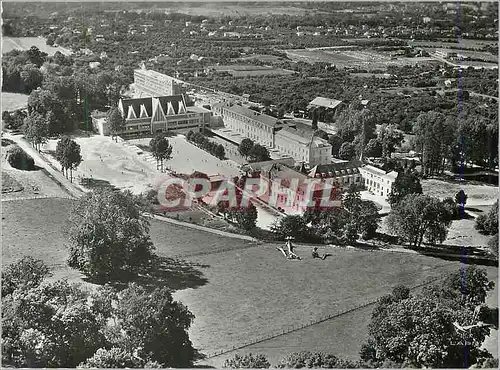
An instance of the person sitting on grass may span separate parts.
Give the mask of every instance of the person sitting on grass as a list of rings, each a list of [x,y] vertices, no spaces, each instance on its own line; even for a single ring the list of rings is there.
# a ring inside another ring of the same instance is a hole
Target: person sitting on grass
[[[294,248],[291,242],[292,237],[287,237],[287,242],[286,244],[287,250],[286,250],[282,247],[279,246],[275,248],[280,251],[287,259],[294,259],[301,260],[301,258],[297,255],[295,254],[293,250]]]
[[[313,249],[312,253],[312,257],[314,258],[318,258],[324,260],[329,256],[332,254],[326,253],[322,256],[319,255],[318,251],[318,247],[315,246]]]
[[[299,260],[301,259],[299,256],[295,254],[293,250],[294,250],[294,246],[293,246],[291,241],[293,238],[291,237],[287,237],[287,244],[288,254],[290,258],[294,259],[294,258]]]

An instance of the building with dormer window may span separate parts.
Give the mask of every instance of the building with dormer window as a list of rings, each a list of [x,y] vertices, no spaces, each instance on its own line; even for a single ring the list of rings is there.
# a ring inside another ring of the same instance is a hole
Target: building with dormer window
[[[204,108],[191,106],[187,107],[184,95],[176,95],[147,98],[125,99],[120,99],[118,105],[118,109],[125,118],[126,123],[123,131],[117,134],[124,138],[142,136],[149,136],[158,133],[176,132],[183,133],[190,130],[199,131],[210,123],[211,112]],[[105,122],[100,124],[99,132],[103,135],[109,134],[109,130]]]

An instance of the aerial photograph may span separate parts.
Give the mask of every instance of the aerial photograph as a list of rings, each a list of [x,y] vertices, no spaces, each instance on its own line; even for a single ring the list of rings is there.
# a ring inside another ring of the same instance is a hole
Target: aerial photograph
[[[84,1],[2,1],[1,184],[1,368],[453,368],[498,368],[499,134],[498,1]]]

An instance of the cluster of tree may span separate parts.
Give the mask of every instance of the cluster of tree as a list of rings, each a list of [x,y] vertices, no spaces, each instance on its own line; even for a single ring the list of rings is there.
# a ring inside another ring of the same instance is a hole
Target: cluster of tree
[[[10,165],[14,168],[22,170],[33,170],[35,167],[34,159],[29,155],[19,146],[16,145],[8,149],[7,160]]]
[[[184,305],[173,300],[171,293],[165,286],[149,291],[135,284],[129,284],[127,288],[119,292],[108,286],[99,287],[91,292],[78,283],[71,283],[64,280],[54,281],[46,279],[53,274],[42,261],[26,257],[6,267],[2,275],[2,364],[18,367],[112,368],[117,367],[146,368],[191,367],[197,353],[190,342],[187,331],[195,318]]]
[[[291,353],[282,358],[274,367],[279,369],[288,368],[334,368],[339,369],[360,368],[362,364],[360,361],[355,362],[344,359],[328,353],[320,352],[301,351]],[[239,355],[237,354],[233,357],[226,360],[223,365],[224,368],[230,368],[234,369],[241,368],[270,368],[271,364],[265,355],[259,354],[255,355],[251,354],[245,355]]]
[[[58,142],[56,148],[55,157],[62,166],[62,171],[68,179],[68,169],[70,172],[70,180],[72,183],[73,176],[73,172],[79,165],[82,161],[81,153],[80,149],[80,145],[73,140],[67,136],[63,136]]]
[[[251,162],[257,162],[266,161],[271,159],[270,157],[269,150],[265,147],[255,142],[248,138],[244,138],[238,147],[238,152],[245,158]]]
[[[381,298],[373,311],[367,340],[360,352],[361,359],[374,367],[382,367],[399,368],[403,367],[456,368],[467,368],[473,364],[482,362],[486,359],[491,359],[491,355],[480,347],[490,331],[489,326],[475,325],[479,322],[489,323],[488,314],[489,309],[484,306],[487,293],[493,289],[495,283],[488,280],[486,271],[471,265],[448,275],[440,283],[428,285],[418,294],[411,294],[410,289],[404,286],[396,286],[392,293]],[[472,329],[462,333],[454,324],[465,327],[473,324]],[[490,322],[497,328],[499,322]]]
[[[368,157],[381,157],[387,159],[389,159],[391,156],[401,144],[404,138],[403,132],[399,130],[393,125],[382,124],[379,128],[377,133],[377,137],[373,138],[368,141],[364,150],[364,154]]]
[[[24,123],[24,132],[28,140],[37,146],[46,142],[48,137],[71,132],[74,128],[74,122],[75,116],[71,108],[55,94],[49,90],[37,89],[32,92],[28,99],[28,113]]]
[[[241,200],[242,198],[241,192],[237,189],[236,200],[236,205],[231,204],[231,202],[226,200],[218,202],[217,207],[217,211],[223,215],[225,219],[231,222],[236,224],[243,229],[249,231],[255,229],[258,216],[257,210],[255,206],[252,202],[248,202],[248,205],[243,205]]]
[[[419,178],[415,173],[408,171],[400,171],[393,185],[390,193],[388,199],[392,209],[387,219],[387,224],[390,231],[413,247],[420,247],[424,239],[430,243],[441,243],[446,239],[449,227],[453,220],[461,217],[458,201],[465,201],[466,197],[465,193],[457,193],[455,199],[449,198],[442,200],[424,195],[422,189]]]
[[[27,113],[22,109],[18,109],[13,112],[5,111],[2,112],[2,120],[5,128],[15,130],[21,129],[24,124],[24,121],[27,116]]]
[[[283,217],[272,226],[272,231],[281,239],[290,236],[299,241],[320,241],[342,245],[354,244],[360,235],[365,239],[370,239],[375,236],[380,221],[377,207],[373,202],[361,199],[359,190],[352,186],[343,196],[342,205],[338,207],[327,208],[319,206],[306,210],[302,216],[296,215],[291,215]]]
[[[342,206],[330,209],[314,208],[306,211],[303,216],[304,222],[310,225],[311,233],[317,237],[322,238],[324,242],[345,245],[353,245],[360,236],[366,240],[373,238],[375,235],[380,221],[377,206],[371,201],[361,199],[359,190],[355,186],[351,186],[342,198]]]
[[[161,172],[165,171],[163,167],[165,159],[166,160],[172,159],[172,147],[169,142],[165,135],[161,134],[157,134],[154,138],[150,139],[149,148],[153,156],[157,161],[157,170],[160,163]]]
[[[186,138],[189,142],[191,142],[218,158],[222,160],[225,159],[225,150],[223,144],[218,144],[209,140],[206,136],[199,132],[188,131]]]
[[[28,50],[23,51],[13,50],[3,55],[2,71],[3,75],[2,91],[5,91],[19,93],[29,93],[33,90],[41,86],[44,78],[40,68],[47,59],[47,53],[41,52],[37,47],[33,46]]]

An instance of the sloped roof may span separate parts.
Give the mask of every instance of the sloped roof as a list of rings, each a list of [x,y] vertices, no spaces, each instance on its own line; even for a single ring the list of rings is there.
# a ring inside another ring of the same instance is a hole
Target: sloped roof
[[[335,99],[331,99],[323,97],[316,97],[316,98],[312,100],[309,104],[309,106],[320,106],[325,108],[332,109],[336,108],[338,105],[342,103],[343,102]]]
[[[171,104],[173,109],[173,114],[179,114],[179,109],[180,107],[182,112],[182,106],[186,109],[183,96],[181,95],[175,95],[173,96],[152,97],[142,98],[122,99],[121,101],[124,113],[127,117],[130,109],[132,109],[135,114],[135,117],[139,118],[141,115],[141,106],[144,106],[147,114],[147,117],[151,117],[153,113],[154,102],[158,101],[164,113],[167,114],[168,109],[168,105]]]
[[[167,113],[168,107],[168,103],[171,103],[174,110],[175,114],[179,114],[179,108],[181,104],[184,104],[182,95],[175,95],[173,96],[169,96],[157,97],[158,101],[159,101],[160,105],[165,113],[166,115]]]
[[[328,164],[317,165],[311,169],[308,175],[310,177],[316,177],[316,175],[323,175],[327,177],[335,177],[348,175],[352,174],[359,173],[359,169],[358,168],[362,166],[362,162],[356,159],[351,161],[347,162],[334,163]]]
[[[266,125],[273,127],[277,124],[278,119],[261,113],[236,104],[229,107],[225,108],[226,110],[231,111],[260,122]]]

